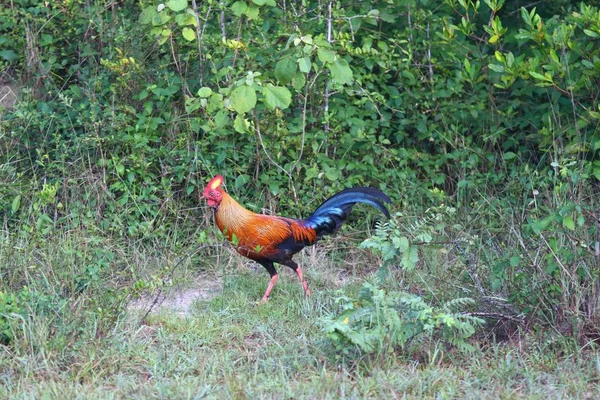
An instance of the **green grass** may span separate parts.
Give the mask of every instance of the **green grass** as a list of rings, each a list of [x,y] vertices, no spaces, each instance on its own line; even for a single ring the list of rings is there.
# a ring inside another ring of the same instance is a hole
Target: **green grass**
[[[481,340],[472,354],[460,354],[431,342],[413,353],[399,351],[379,357],[367,357],[352,360],[340,357],[322,333],[321,318],[333,312],[338,291],[357,292],[368,273],[358,274],[359,256],[354,256],[351,273],[342,280],[337,278],[343,268],[339,253],[330,257],[310,250],[302,258],[313,292],[312,299],[306,300],[294,275],[284,272],[267,305],[257,305],[268,281],[268,274],[261,269],[247,269],[237,258],[226,264],[228,251],[221,249],[223,265],[201,266],[185,263],[174,277],[174,285],[168,289],[168,296],[187,287],[221,282],[212,298],[196,301],[185,317],[166,308],[153,312],[144,324],[138,324],[144,310],[124,308],[126,298],[116,289],[130,286],[133,279],[149,277],[164,267],[164,261],[151,250],[104,241],[98,247],[113,249],[116,256],[100,283],[79,293],[69,293],[68,275],[76,274],[81,257],[68,256],[73,248],[81,248],[83,238],[66,235],[44,243],[20,243],[6,241],[0,249],[0,263],[13,269],[2,268],[2,292],[26,283],[32,291],[67,300],[59,307],[41,295],[28,303],[29,313],[14,323],[16,340],[9,346],[0,346],[0,398],[31,399],[148,399],[195,399],[200,398],[249,399],[472,398],[599,398],[600,355],[593,350],[581,351],[567,340],[550,342],[526,336],[504,344],[491,344]]]

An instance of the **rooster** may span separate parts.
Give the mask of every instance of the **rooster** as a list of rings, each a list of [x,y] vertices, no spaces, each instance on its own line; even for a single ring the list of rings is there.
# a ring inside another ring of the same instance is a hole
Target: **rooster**
[[[365,203],[377,208],[389,219],[390,215],[384,203],[391,203],[390,198],[378,189],[366,187],[349,188],[337,193],[320,205],[312,215],[305,220],[259,214],[247,210],[222,189],[223,177],[218,175],[211,180],[203,191],[202,198],[206,199],[208,205],[214,208],[215,223],[234,246],[238,253],[261,264],[269,273],[271,277],[261,302],[266,302],[278,279],[278,274],[274,264],[276,263],[290,267],[297,275],[307,297],[311,295],[301,267],[291,258],[306,246],[312,245],[323,236],[336,232],[345,221],[356,203]]]

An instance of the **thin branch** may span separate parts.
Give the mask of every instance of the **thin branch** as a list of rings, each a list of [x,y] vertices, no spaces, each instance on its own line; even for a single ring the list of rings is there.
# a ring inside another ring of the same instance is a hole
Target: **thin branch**
[[[525,318],[523,317],[515,317],[510,315],[494,312],[467,312],[466,315],[477,317],[487,318],[500,319],[504,319],[512,321],[521,324],[525,322]]]
[[[223,1],[220,1],[219,4],[221,8],[221,11],[219,20],[222,40],[224,41],[226,40],[226,36],[225,17],[225,7]]]
[[[290,181],[295,201],[299,200],[297,194],[293,181],[294,182],[291,172],[289,172],[274,160],[272,158],[268,152],[264,143],[260,130],[260,126],[258,118],[255,110],[254,116],[255,122],[255,130],[261,146],[266,156],[271,163],[287,175]]]
[[[544,236],[540,234],[541,239],[543,240],[547,247],[550,251],[553,257],[558,264],[563,270],[566,273],[570,280],[573,280],[573,276],[563,263],[550,245]]]
[[[182,78],[182,71],[179,63],[176,56],[174,48],[173,35],[172,31],[171,34],[169,36],[169,41],[171,52],[176,69],[181,78]]]
[[[199,63],[199,80],[200,86],[203,86],[203,72],[202,49],[202,38],[204,30],[200,31],[200,20],[197,8],[196,0],[192,0],[192,9],[194,13],[194,16],[196,20],[196,27],[195,25],[197,43],[198,47]],[[209,14],[211,9],[209,5],[207,16],[208,20],[208,12]]]
[[[305,91],[303,108],[302,117],[302,128],[301,149],[299,155],[297,159],[294,163],[290,169],[290,173],[293,172],[302,158],[305,146],[306,131],[306,127],[307,103],[309,95],[309,91],[314,85],[318,77],[321,73],[321,70],[315,74],[311,83],[307,85]]]
[[[328,116],[329,106],[329,99],[331,95],[329,91],[329,87],[330,81],[328,76],[325,77],[324,102],[324,116],[326,119],[324,126],[324,132],[328,133],[330,128]],[[332,1],[328,2],[327,15],[327,41],[330,45],[332,42]]]
[[[150,313],[153,309],[158,303],[163,290],[167,283],[172,280],[173,275],[176,269],[181,265],[183,261],[192,257],[198,253],[201,250],[210,246],[208,245],[203,245],[198,247],[195,251],[190,254],[185,255],[181,257],[179,261],[174,265],[166,276],[162,280],[162,282],[154,299],[150,306],[146,311],[143,316],[139,321],[139,325],[142,325]]]
[[[433,67],[431,60],[431,56],[430,35],[430,24],[428,20],[427,24],[426,33],[428,44],[427,50],[426,52],[428,63],[428,68],[431,81],[433,82],[434,78],[434,74]]]
[[[238,29],[238,31],[236,40],[239,42],[241,39],[242,31],[242,27],[244,18],[243,15],[239,18]],[[234,69],[236,64],[238,55],[239,55],[239,51],[238,46],[236,46],[234,52],[234,56],[232,62],[232,70]]]

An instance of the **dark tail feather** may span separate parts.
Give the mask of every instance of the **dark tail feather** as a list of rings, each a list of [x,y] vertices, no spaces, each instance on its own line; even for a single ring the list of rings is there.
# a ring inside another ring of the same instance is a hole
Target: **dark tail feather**
[[[380,211],[389,219],[390,215],[384,203],[391,203],[391,199],[385,194],[378,189],[366,187],[353,188],[346,189],[336,194],[321,204],[313,214],[308,218],[303,221],[305,225],[314,229],[319,237],[332,233],[338,230],[345,221],[356,203],[363,203],[368,204],[376,208]]]

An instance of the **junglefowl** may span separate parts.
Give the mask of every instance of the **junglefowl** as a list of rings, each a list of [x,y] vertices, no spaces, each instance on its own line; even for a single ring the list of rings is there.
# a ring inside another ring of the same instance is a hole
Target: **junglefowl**
[[[222,189],[223,177],[219,175],[213,178],[204,189],[202,197],[206,199],[209,206],[214,208],[215,223],[233,245],[238,253],[259,263],[269,272],[271,278],[262,299],[264,304],[279,278],[274,263],[287,266],[295,271],[303,287],[306,297],[311,295],[301,267],[291,258],[306,246],[312,245],[323,236],[336,232],[345,221],[356,203],[364,203],[374,206],[389,219],[390,215],[383,202],[391,203],[390,198],[378,189],[367,187],[359,187],[346,189],[334,195],[319,206],[313,214],[305,220],[258,214],[247,210]]]

